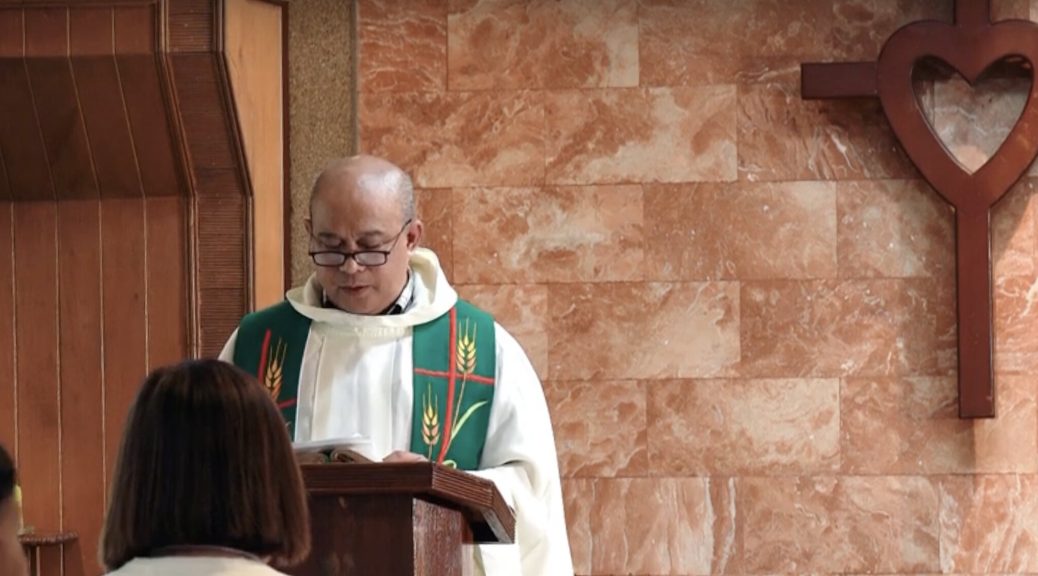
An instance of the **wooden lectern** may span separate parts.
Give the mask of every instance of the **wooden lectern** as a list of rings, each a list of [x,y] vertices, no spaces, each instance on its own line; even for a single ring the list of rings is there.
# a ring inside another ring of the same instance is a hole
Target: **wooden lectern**
[[[462,576],[462,543],[513,543],[515,518],[492,482],[457,470],[430,463],[377,463],[373,464],[318,464],[302,466],[302,473],[309,496],[313,547],[308,560],[287,572],[296,576],[399,575]]]

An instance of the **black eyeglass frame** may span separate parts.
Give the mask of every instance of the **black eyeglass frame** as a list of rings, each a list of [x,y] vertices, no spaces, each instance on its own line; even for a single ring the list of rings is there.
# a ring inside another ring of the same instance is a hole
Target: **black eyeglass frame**
[[[358,265],[366,268],[382,266],[388,261],[388,257],[393,251],[401,236],[414,220],[409,218],[394,237],[388,250],[363,250],[351,252],[345,252],[338,250],[324,250],[310,251],[309,255],[317,266],[332,268],[342,267],[349,259],[353,259]],[[312,240],[320,241],[311,235]]]

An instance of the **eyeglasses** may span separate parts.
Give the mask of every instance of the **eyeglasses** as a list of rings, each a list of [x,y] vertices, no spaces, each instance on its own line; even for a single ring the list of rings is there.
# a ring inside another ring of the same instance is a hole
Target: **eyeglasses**
[[[341,267],[351,258],[359,265],[365,267],[376,267],[384,265],[387,261],[389,255],[393,250],[399,239],[412,221],[412,219],[408,219],[393,240],[388,250],[365,250],[353,252],[345,252],[334,250],[314,251],[308,252],[315,264],[324,267]]]

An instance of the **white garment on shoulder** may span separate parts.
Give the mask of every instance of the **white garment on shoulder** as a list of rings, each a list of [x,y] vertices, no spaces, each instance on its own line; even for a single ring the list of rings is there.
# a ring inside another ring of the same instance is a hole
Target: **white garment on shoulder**
[[[259,561],[242,558],[199,556],[166,556],[154,558],[135,558],[118,569],[109,573],[109,576],[284,576],[284,574]]]
[[[419,248],[412,254],[411,268],[416,277],[414,305],[401,315],[365,316],[322,307],[321,289],[312,276],[304,286],[290,291],[286,298],[299,313],[312,319],[311,332],[304,351],[299,383],[295,441],[312,441],[360,436],[370,439],[373,458],[380,459],[393,451],[410,449],[413,397],[412,327],[442,316],[457,302],[457,295],[444,276],[434,253]],[[476,475],[492,480],[517,514],[516,545],[488,545],[477,547],[486,575],[565,576],[573,574],[565,523],[556,451],[549,414],[540,381],[520,344],[503,328],[495,323],[497,369],[494,396],[483,455]],[[233,334],[220,358],[232,362],[237,333]]]

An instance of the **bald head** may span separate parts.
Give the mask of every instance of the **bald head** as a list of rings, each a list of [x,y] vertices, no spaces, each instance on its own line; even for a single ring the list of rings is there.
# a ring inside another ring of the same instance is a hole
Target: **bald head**
[[[310,216],[305,222],[310,237],[309,244],[315,267],[315,276],[327,300],[342,310],[357,314],[379,314],[386,310],[401,293],[408,279],[411,253],[419,246],[424,224],[416,217],[413,183],[402,169],[386,160],[370,156],[355,156],[334,161],[327,166],[314,184],[310,204]],[[358,260],[359,253],[365,256]]]
[[[385,202],[392,200],[399,204],[404,220],[414,219],[416,214],[413,182],[406,172],[394,164],[382,158],[365,155],[358,155],[331,161],[324,169],[318,177],[311,191],[310,210],[312,215],[316,199],[332,196],[349,195],[364,202]]]

